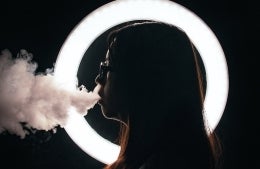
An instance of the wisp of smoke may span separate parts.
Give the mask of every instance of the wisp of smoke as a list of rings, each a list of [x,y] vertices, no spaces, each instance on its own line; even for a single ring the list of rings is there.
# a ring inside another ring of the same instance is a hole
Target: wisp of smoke
[[[60,87],[55,80],[53,73],[53,69],[48,69],[42,73],[36,73],[37,63],[32,61],[32,54],[27,52],[26,50],[22,50],[18,53],[16,58],[13,58],[11,52],[7,49],[2,51],[0,58],[0,134],[5,131],[19,136],[24,139],[30,130],[54,130],[58,126],[64,127],[68,118],[68,109],[74,107],[77,111],[83,115],[85,115],[89,109],[93,107],[100,98],[98,94],[94,92],[90,92],[83,86],[77,87],[75,91],[69,91]]]

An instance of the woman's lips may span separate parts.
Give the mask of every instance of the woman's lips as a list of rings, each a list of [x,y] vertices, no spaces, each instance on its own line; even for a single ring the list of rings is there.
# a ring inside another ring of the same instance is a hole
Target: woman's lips
[[[101,98],[98,102],[98,104],[102,106],[104,103],[104,102]]]
[[[102,98],[101,89],[101,85],[99,84],[97,84],[93,91],[93,93],[95,93],[99,95],[100,99],[98,100],[98,104],[102,105],[103,101]]]
[[[99,84],[97,84],[93,91],[94,93],[98,93],[99,94],[101,87],[101,85]]]

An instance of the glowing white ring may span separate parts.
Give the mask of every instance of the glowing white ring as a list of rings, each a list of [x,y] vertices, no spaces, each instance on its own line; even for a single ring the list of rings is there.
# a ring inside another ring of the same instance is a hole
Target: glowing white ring
[[[144,19],[165,22],[179,27],[185,31],[198,50],[202,58],[206,70],[207,86],[205,101],[205,114],[209,127],[214,130],[223,114],[227,99],[228,93],[228,72],[224,53],[219,42],[209,27],[196,15],[184,7],[174,2],[168,1],[144,0],[121,0],[109,3],[97,9],[82,20],[71,33],[66,40],[61,49],[56,62],[55,75],[56,80],[61,84],[70,89],[74,89],[77,83],[77,73],[79,65],[84,54],[87,49],[95,39],[107,30],[117,25],[128,21]],[[91,156],[104,163],[108,164],[113,162],[118,156],[120,146],[113,144],[96,133],[88,124],[85,119],[73,110],[69,112],[71,115],[67,125],[65,126],[65,130],[78,146]]]

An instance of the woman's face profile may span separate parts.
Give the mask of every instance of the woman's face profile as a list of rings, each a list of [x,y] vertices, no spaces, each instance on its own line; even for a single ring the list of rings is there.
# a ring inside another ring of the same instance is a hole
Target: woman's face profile
[[[120,81],[118,80],[116,72],[113,71],[113,67],[111,65],[110,66],[111,62],[109,55],[109,51],[108,49],[106,56],[105,61],[101,63],[99,75],[96,78],[96,83],[101,86],[100,87],[98,93],[99,94],[101,98],[98,104],[102,107],[101,108],[103,115],[107,118],[117,118],[117,120],[120,116],[120,112],[122,112],[125,104],[124,103],[124,98],[123,100],[124,95],[121,91],[122,91],[122,85],[120,85]]]

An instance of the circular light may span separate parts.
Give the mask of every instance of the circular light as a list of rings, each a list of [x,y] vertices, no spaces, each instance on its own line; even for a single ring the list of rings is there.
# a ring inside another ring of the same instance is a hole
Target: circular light
[[[205,109],[204,115],[210,130],[214,130],[221,118],[226,104],[228,93],[228,72],[224,53],[219,42],[209,27],[195,14],[177,3],[165,0],[164,1],[146,0],[119,0],[107,4],[97,9],[82,20],[75,28],[68,37],[62,47],[57,58],[54,75],[57,81],[65,87],[69,89],[74,89],[77,83],[77,72],[82,58],[85,52],[94,40],[108,29],[125,22],[136,20],[152,20],[159,21],[171,24],[181,28],[186,33],[193,43],[201,56],[206,70],[207,86],[206,94],[204,103]],[[116,160],[120,151],[120,147],[103,138],[94,131],[88,124],[84,117],[80,115],[74,109],[69,110],[70,117],[67,124],[64,128],[69,135],[78,146],[87,153],[96,159],[104,163],[109,164]]]

